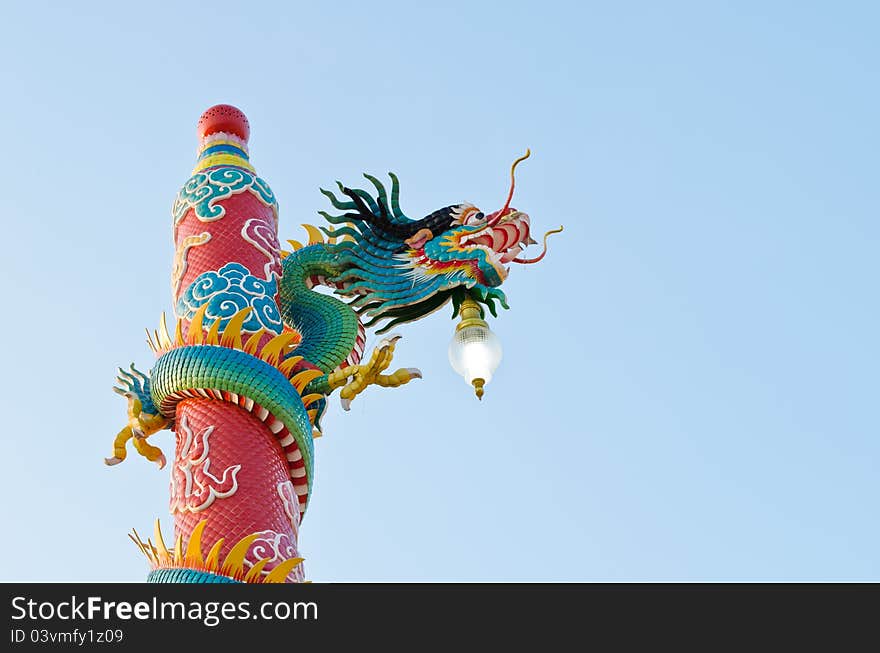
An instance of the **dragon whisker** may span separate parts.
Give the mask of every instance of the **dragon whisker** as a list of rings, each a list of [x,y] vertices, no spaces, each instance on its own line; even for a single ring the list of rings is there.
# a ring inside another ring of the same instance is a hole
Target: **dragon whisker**
[[[539,256],[531,259],[526,259],[514,258],[511,262],[522,264],[531,264],[536,263],[543,259],[548,250],[547,245],[548,238],[551,234],[563,232],[563,226],[560,226],[559,228],[547,231],[544,235],[543,242],[543,250]]]

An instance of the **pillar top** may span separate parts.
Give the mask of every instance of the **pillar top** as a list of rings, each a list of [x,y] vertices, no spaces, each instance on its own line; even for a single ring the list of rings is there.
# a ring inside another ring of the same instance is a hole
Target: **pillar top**
[[[250,129],[248,120],[244,113],[236,107],[228,104],[217,104],[207,109],[200,117],[197,126],[197,133],[200,141],[215,133],[222,132],[232,134],[236,136],[246,143],[249,139]]]
[[[250,131],[248,119],[242,111],[236,107],[228,104],[218,104],[207,109],[200,117],[197,126],[197,132],[199,141],[197,162],[192,174],[211,168],[222,166],[234,166],[255,172],[249,161],[248,142]]]

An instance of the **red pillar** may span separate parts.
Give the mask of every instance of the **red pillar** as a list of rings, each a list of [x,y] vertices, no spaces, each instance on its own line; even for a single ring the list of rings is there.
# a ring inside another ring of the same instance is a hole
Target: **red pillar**
[[[209,303],[203,324],[206,333],[217,320],[224,321],[247,304],[254,308],[242,334],[267,329],[264,341],[283,331],[277,304],[281,268],[277,232],[277,206],[267,185],[257,177],[248,160],[247,143],[249,128],[245,116],[233,107],[218,105],[205,112],[199,122],[199,163],[175,202],[173,231],[176,251],[171,283],[176,316],[182,319],[184,332],[198,305]],[[293,486],[305,480],[291,475],[282,447],[267,426],[241,406],[214,398],[185,399],[178,405],[175,424],[176,452],[171,468],[171,511],[175,521],[175,531],[186,543],[199,521],[208,519],[201,540],[207,548],[222,537],[221,560],[242,537],[259,532],[245,559],[246,567],[262,557],[273,559],[263,569],[268,573],[278,561],[297,556],[297,537],[301,507]],[[302,580],[302,565],[289,576],[289,581]]]

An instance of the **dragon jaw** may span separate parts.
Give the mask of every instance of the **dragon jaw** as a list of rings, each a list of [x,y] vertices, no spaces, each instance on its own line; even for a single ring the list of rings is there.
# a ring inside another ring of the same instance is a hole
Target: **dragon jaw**
[[[530,235],[530,223],[528,214],[511,209],[506,215],[492,225],[485,219],[456,226],[445,232],[435,239],[429,240],[410,250],[409,256],[428,273],[445,274],[455,269],[463,272],[482,285],[491,287],[501,285],[509,273],[508,264],[514,261],[526,246],[535,242]]]
[[[514,260],[529,245],[535,242],[530,235],[530,220],[528,214],[513,210],[493,226],[486,226],[474,232],[462,235],[458,241],[459,247],[468,250],[478,249],[484,252],[488,263],[493,266],[502,281],[506,279],[509,274],[508,264]]]

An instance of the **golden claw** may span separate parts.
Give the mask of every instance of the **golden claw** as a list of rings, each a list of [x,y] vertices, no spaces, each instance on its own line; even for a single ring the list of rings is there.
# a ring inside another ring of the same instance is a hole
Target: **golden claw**
[[[147,435],[140,429],[132,429],[134,447],[139,453],[150,461],[157,462],[159,469],[163,469],[167,462],[164,454],[161,449],[147,443]]]
[[[156,462],[160,469],[165,468],[166,458],[160,448],[150,445],[146,439],[153,434],[166,428],[171,424],[171,420],[159,414],[151,414],[143,412],[141,402],[134,393],[124,391],[114,387],[114,391],[128,399],[128,420],[126,425],[116,436],[113,446],[113,457],[103,459],[106,465],[111,466],[121,463],[127,457],[126,444],[130,439],[137,452],[151,462]]]
[[[344,368],[332,373],[328,378],[328,383],[331,389],[342,387],[340,394],[341,402],[343,409],[348,411],[354,398],[370,385],[377,385],[381,387],[397,387],[407,383],[415,378],[422,378],[421,372],[416,368],[402,368],[389,375],[382,374],[391,363],[396,343],[402,337],[396,334],[383,339],[374,350],[368,363]]]

